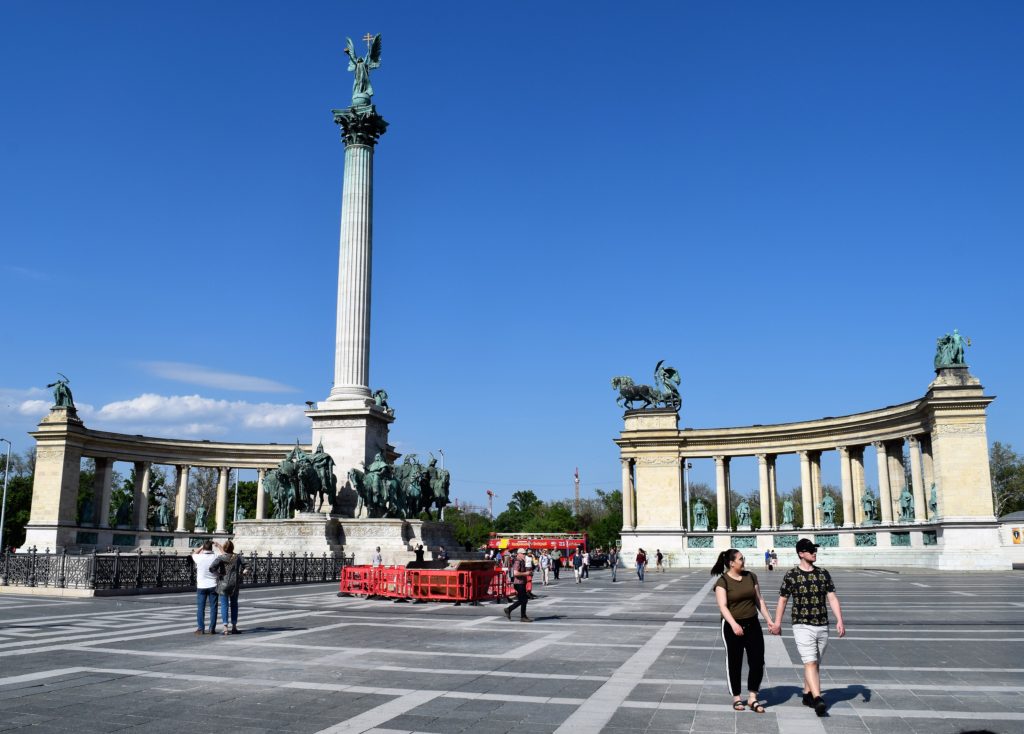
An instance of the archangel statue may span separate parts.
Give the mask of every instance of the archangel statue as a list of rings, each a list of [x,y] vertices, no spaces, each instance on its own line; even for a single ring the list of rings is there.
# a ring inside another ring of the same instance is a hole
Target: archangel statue
[[[370,105],[374,91],[371,84],[369,70],[379,68],[381,56],[381,35],[377,34],[371,38],[368,33],[364,38],[368,44],[367,53],[362,57],[357,56],[353,42],[351,38],[346,38],[346,47],[344,52],[349,57],[348,71],[354,72],[352,107],[366,107]]]

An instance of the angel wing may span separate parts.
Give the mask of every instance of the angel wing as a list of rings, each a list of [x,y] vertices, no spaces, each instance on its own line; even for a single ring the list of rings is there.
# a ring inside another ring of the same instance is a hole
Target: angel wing
[[[380,66],[382,45],[381,34],[376,34],[371,42],[368,54],[368,64],[370,68],[377,68]]]
[[[345,53],[349,60],[347,71],[354,71],[355,69],[354,59],[356,58],[355,53],[355,48],[352,39],[346,36],[346,44]]]

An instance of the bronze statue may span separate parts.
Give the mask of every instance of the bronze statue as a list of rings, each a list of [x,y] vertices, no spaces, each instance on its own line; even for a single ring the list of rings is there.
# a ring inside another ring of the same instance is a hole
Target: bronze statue
[[[681,379],[678,371],[667,365],[662,360],[657,363],[654,374],[655,386],[645,385],[637,385],[629,376],[617,376],[612,379],[611,386],[619,391],[619,397],[616,404],[629,410],[636,409],[633,404],[638,401],[643,403],[639,409],[662,406],[678,410],[681,406],[681,398],[678,389]]]
[[[822,511],[822,524],[825,526],[834,526],[835,520],[836,503],[830,494],[825,494],[820,507]]]
[[[795,514],[794,505],[791,499],[787,498],[783,504],[783,524],[792,525],[794,521]]]
[[[665,403],[666,407],[670,407],[678,410],[681,406],[681,398],[678,387],[681,381],[681,377],[678,371],[671,367],[664,364],[664,359],[657,363],[655,370],[655,383],[660,389],[660,401]]]
[[[196,510],[194,528],[194,532],[207,532],[206,523],[207,510],[205,506],[200,505]]]
[[[863,525],[871,525],[875,524],[875,514],[877,506],[876,500],[872,494],[865,490],[862,496],[861,500],[863,511]]]
[[[751,509],[748,501],[744,499],[738,505],[736,509],[738,520],[738,526],[750,526],[751,522]]]
[[[955,328],[952,334],[947,334],[937,339],[936,353],[934,363],[936,369],[948,367],[966,365],[965,358],[965,346],[970,346],[969,339],[965,340]]]
[[[703,502],[700,498],[696,498],[693,505],[694,525],[694,529],[699,531],[701,530],[706,531],[708,528],[708,514],[707,509]]]
[[[357,56],[353,42],[350,38],[346,38],[346,46],[344,52],[349,57],[348,71],[354,72],[354,78],[351,105],[355,107],[365,107],[370,105],[374,91],[370,81],[369,70],[379,68],[381,59],[381,37],[380,33],[371,38],[368,33],[364,39],[368,44],[368,49],[366,55],[362,57]]]
[[[321,511],[324,499],[328,501],[331,512],[334,512],[337,499],[337,479],[334,474],[334,462],[331,456],[324,451],[321,439],[311,460],[312,465],[319,479],[319,503],[315,511]]]
[[[901,522],[912,522],[914,519],[914,499],[908,487],[905,486],[902,491],[899,497],[900,517]]]
[[[171,515],[169,503],[166,497],[162,497],[156,511],[157,526],[161,528],[169,528],[171,524]]]
[[[379,389],[371,393],[376,406],[381,408],[385,413],[391,416],[394,416],[394,410],[389,406],[388,399],[389,397],[387,392],[383,389]]]
[[[936,484],[932,482],[930,493],[930,497],[928,502],[928,506],[932,519],[937,515],[938,508],[937,491]]]
[[[59,379],[53,383],[47,385],[48,388],[54,388],[54,407],[74,409],[75,408],[71,391],[69,387],[69,379],[63,374],[58,372]]]

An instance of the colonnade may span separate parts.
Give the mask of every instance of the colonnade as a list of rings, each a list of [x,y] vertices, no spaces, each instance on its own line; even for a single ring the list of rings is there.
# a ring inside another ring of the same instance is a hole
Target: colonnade
[[[723,532],[732,530],[735,509],[730,502],[732,460],[742,456],[755,456],[758,463],[758,498],[762,530],[779,530],[785,525],[779,509],[777,485],[777,462],[779,455],[796,453],[800,462],[800,488],[803,518],[794,517],[793,527],[810,528],[835,527],[824,523],[822,508],[822,457],[824,448],[776,453],[766,451],[749,454],[711,454],[715,464],[717,527],[708,529]],[[935,476],[930,433],[908,435],[899,439],[870,442],[876,451],[878,480],[878,514],[870,524],[892,525],[900,522],[899,499],[907,487],[904,448],[909,449],[910,483],[914,504],[914,522],[928,522],[928,496],[924,488],[932,486]],[[863,497],[866,489],[864,455],[867,444],[834,446],[833,450],[838,452],[843,528],[865,526]],[[622,462],[623,511],[624,530],[646,526],[637,505],[638,476],[635,458],[623,457]],[[680,527],[689,530],[693,527],[684,490],[686,483],[685,478],[679,480]],[[690,455],[664,458],[652,463],[662,468],[672,463],[682,474],[688,461],[709,456]],[[669,518],[659,515],[657,525],[668,525]]]

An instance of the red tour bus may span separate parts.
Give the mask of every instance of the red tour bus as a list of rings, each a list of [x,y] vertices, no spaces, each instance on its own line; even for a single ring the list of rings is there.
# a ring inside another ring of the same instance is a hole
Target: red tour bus
[[[576,533],[491,533],[487,545],[487,549],[497,549],[503,551],[524,548],[536,550],[548,549],[552,550],[559,549],[565,556],[573,553],[580,547],[587,549],[587,533],[578,532]]]

